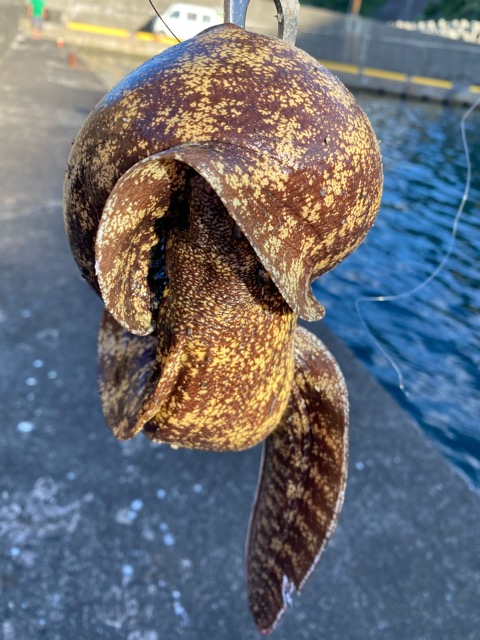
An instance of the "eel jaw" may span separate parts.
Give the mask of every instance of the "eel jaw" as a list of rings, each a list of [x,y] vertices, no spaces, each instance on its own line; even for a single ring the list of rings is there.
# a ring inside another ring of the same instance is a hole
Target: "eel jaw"
[[[347,471],[348,443],[348,401],[345,381],[335,359],[318,339],[300,326],[295,334],[295,379],[289,405],[281,423],[265,443],[257,493],[252,513],[247,541],[246,560],[249,605],[257,626],[262,633],[268,634],[273,631],[290,601],[293,590],[300,590],[313,570],[337,524],[344,497]]]

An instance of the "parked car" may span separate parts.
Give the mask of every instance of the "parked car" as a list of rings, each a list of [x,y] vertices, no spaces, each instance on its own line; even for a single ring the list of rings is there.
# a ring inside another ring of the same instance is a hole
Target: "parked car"
[[[171,37],[170,29],[179,40],[185,40],[194,36],[201,31],[207,28],[223,22],[223,11],[204,6],[184,3],[176,3],[169,6],[164,13],[161,14],[161,19],[157,16],[150,21],[142,30],[156,34]],[[162,19],[168,25],[168,29],[162,21]]]

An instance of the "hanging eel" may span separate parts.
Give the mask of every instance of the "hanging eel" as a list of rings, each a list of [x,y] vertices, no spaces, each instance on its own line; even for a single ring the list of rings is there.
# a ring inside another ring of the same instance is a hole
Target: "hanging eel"
[[[151,59],[126,77],[95,107],[77,136],[69,158],[64,193],[65,224],[72,251],[81,272],[106,304],[98,342],[99,386],[105,420],[117,438],[129,439],[142,430],[152,441],[190,448],[220,451],[243,450],[265,440],[257,493],[248,534],[246,564],[249,605],[258,629],[267,634],[274,629],[294,590],[300,589],[309,576],[336,525],[343,502],[347,469],[348,400],[345,382],[337,363],[321,341],[297,324],[298,316],[310,322],[324,317],[324,310],[311,291],[311,282],[334,267],[359,245],[377,217],[382,188],[382,166],[378,143],[366,115],[340,81],[306,53],[278,39],[251,33],[231,24],[213,27]]]

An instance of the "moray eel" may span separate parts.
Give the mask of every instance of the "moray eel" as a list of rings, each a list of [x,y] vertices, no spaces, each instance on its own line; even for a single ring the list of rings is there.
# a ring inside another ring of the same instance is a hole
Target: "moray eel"
[[[298,317],[311,321],[323,318],[324,309],[311,292],[312,281],[334,267],[358,246],[372,225],[379,208],[382,188],[382,167],[379,147],[367,117],[344,86],[312,57],[287,43],[228,24],[214,27],[158,55],[127,76],[95,107],[77,136],[68,161],[64,195],[65,224],[73,255],[84,277],[100,295],[106,307],[100,331],[98,349],[100,395],[106,421],[116,437],[128,440],[141,430],[153,441],[206,450],[241,450],[265,440],[260,477],[247,540],[247,579],[249,604],[257,626],[264,634],[273,631],[294,590],[300,589],[311,572],[336,525],[344,496],[347,462],[348,402],[345,381],[332,355],[318,339],[297,324]]]

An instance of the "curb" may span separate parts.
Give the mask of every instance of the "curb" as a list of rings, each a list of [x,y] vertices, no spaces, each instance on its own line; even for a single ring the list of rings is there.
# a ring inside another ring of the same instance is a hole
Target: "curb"
[[[377,68],[367,67],[362,68],[358,66],[329,60],[318,60],[321,64],[331,71],[337,74],[344,84],[352,88],[383,92],[400,96],[421,99],[429,99],[446,103],[473,104],[478,98],[480,94],[480,85],[463,86],[448,80],[422,76],[410,75],[405,73],[395,72]]]

